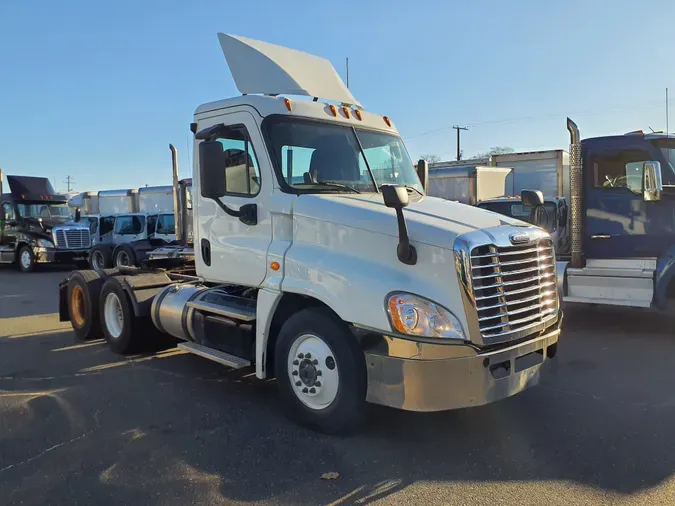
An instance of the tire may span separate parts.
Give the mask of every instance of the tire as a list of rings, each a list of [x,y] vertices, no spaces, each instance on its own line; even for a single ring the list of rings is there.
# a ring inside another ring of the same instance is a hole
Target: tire
[[[90,251],[89,258],[89,265],[92,269],[97,270],[109,269],[113,266],[112,253],[112,247],[105,245],[107,246],[96,246]]]
[[[20,272],[27,273],[32,272],[35,268],[35,257],[33,252],[31,248],[27,245],[20,246],[17,256],[17,262],[18,268]]]
[[[116,247],[113,256],[113,260],[114,266],[118,268],[123,267],[130,267],[135,266],[137,261],[135,253],[132,247],[128,245],[124,244]]]
[[[73,328],[77,340],[86,340],[101,337],[101,333],[98,300],[103,281],[98,272],[86,270],[88,271],[75,271],[70,277],[68,282],[67,297],[67,303],[69,319]]]
[[[140,348],[141,336],[151,332],[154,328],[149,318],[138,318],[134,313],[129,297],[118,281],[114,278],[108,278],[103,285],[99,299],[99,305],[100,323],[103,335],[112,351],[119,354],[128,354]]]
[[[278,335],[275,348],[275,370],[281,396],[290,416],[301,424],[325,433],[333,434],[350,432],[357,428],[364,418],[367,380],[364,354],[345,324],[329,311],[322,308],[307,308],[293,315],[284,323]],[[307,353],[311,356],[308,360]]]

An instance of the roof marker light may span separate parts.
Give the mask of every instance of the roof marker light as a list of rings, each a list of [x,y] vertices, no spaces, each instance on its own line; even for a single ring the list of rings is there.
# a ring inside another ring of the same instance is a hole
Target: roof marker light
[[[289,112],[292,112],[292,105],[290,99],[286,98],[284,98],[284,102]]]
[[[337,117],[337,111],[335,106],[331,104],[330,103],[329,108],[331,112],[334,117]]]
[[[388,117],[389,116],[383,116],[383,118],[386,124],[390,127],[392,126],[391,121]]]
[[[350,117],[349,109],[345,106],[341,107],[342,111],[346,117],[347,118],[349,119]]]
[[[355,109],[353,112],[356,118],[361,121],[362,119],[362,114],[360,110],[359,109]]]

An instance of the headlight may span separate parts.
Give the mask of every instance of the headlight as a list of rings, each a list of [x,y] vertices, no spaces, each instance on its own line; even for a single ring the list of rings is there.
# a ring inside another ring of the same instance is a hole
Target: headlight
[[[461,325],[456,317],[446,309],[424,298],[406,293],[393,293],[388,300],[388,310],[392,328],[400,333],[429,338],[458,339],[466,340]]]
[[[54,244],[50,241],[45,239],[38,239],[37,243],[39,247],[46,248],[54,248]]]

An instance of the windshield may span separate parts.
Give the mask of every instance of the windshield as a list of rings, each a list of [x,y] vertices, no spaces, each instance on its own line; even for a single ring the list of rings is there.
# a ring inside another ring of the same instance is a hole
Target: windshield
[[[507,216],[530,223],[532,223],[530,219],[531,208],[525,206],[519,202],[484,202],[477,206]],[[547,222],[541,226],[550,233],[555,230],[556,205],[551,202],[545,202],[544,207],[547,213]]]
[[[422,187],[403,143],[398,136],[362,129],[284,117],[271,122],[267,130],[270,141],[271,154],[286,183],[295,189],[305,192],[376,192],[382,184],[396,184],[410,186],[422,192]]]
[[[18,204],[19,214],[25,218],[70,218],[71,215],[69,206],[65,203],[61,204]]]
[[[667,164],[662,169],[664,173],[664,183],[665,183],[672,179],[665,177],[665,173],[675,176],[675,139],[670,140],[665,140],[655,141],[656,146],[659,148]]]

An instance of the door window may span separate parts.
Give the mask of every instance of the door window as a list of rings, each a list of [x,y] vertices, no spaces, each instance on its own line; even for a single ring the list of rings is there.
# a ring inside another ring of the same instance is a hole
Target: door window
[[[103,217],[100,221],[100,232],[101,236],[102,236],[113,231],[115,224],[115,217]]]
[[[170,215],[160,215],[158,219],[157,226],[156,230],[157,234],[162,234],[169,235],[175,233],[175,220],[173,215]]]
[[[140,234],[143,230],[145,221],[143,216],[119,216],[116,220],[115,229],[115,233],[121,235],[135,235]]]
[[[247,131],[243,125],[228,127],[226,134],[220,134],[216,140],[222,144],[225,157],[225,165],[224,169],[226,182],[226,193],[232,195],[253,196],[258,194],[260,187],[260,175],[258,162]]]
[[[598,156],[593,159],[594,175],[594,187],[610,189],[615,188],[625,188],[637,194],[642,194],[643,184],[643,163],[650,160],[649,154],[644,151],[636,150]]]
[[[12,221],[16,220],[14,209],[11,203],[4,203],[2,206],[3,214],[4,216],[4,220],[8,221]]]

